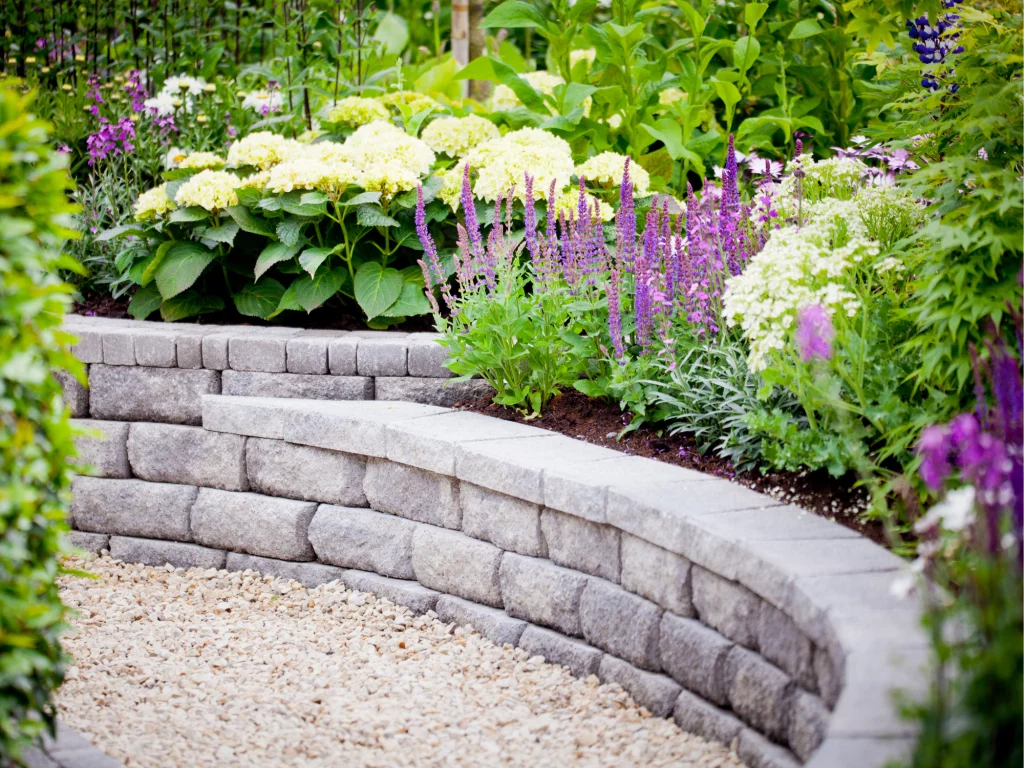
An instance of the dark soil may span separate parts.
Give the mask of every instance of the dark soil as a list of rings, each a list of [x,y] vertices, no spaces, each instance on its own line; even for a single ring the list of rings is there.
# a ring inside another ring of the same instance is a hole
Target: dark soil
[[[701,456],[692,440],[684,436],[673,436],[656,429],[642,427],[616,439],[630,419],[612,403],[588,397],[571,390],[553,399],[541,417],[530,419],[511,409],[494,404],[487,397],[461,404],[463,408],[498,418],[526,423],[628,454],[650,458],[726,478],[786,503],[790,503],[852,529],[885,546],[889,545],[882,524],[863,520],[859,513],[866,507],[868,499],[864,490],[853,488],[855,477],[833,478],[823,471],[798,473],[772,472],[763,475],[759,471],[740,472],[727,460],[712,456]]]

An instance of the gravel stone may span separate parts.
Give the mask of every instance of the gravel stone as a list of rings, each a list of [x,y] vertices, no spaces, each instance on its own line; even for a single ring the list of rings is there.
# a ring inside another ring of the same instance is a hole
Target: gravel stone
[[[461,510],[459,506],[457,482],[452,478],[386,460],[368,459],[363,487],[366,498],[373,509],[399,516],[415,521],[457,530],[461,525]]]
[[[485,606],[449,595],[440,595],[434,609],[441,621],[454,623],[461,626],[470,625],[482,635],[498,645],[508,644],[513,646],[517,645],[527,625],[524,621],[510,617],[502,610]]]
[[[167,424],[135,423],[131,427],[127,442],[127,453],[134,475],[141,479],[157,482],[188,484],[234,491],[248,490],[245,461],[245,436],[208,431],[200,427]]]
[[[541,526],[550,559],[556,564],[618,583],[620,571],[620,531],[610,526],[596,524],[568,514],[547,509],[541,513]]]
[[[198,492],[197,487],[172,484],[154,483],[138,480],[107,479],[79,476],[72,480],[71,516],[77,529],[98,533],[186,541],[193,540],[189,524],[190,510]]]
[[[660,672],[659,653],[659,628],[661,612],[656,605],[613,584],[597,579],[590,579],[582,594],[580,604],[580,621],[583,635],[588,642],[621,658],[642,669]]]
[[[306,561],[314,559],[314,550],[308,539],[308,528],[317,508],[315,503],[274,498],[252,493],[239,493],[203,488],[199,493],[191,512],[191,529],[196,542],[208,546],[245,552],[249,554],[286,560]]]
[[[566,669],[542,663],[521,648],[499,647],[478,634],[411,611],[381,596],[351,591],[337,582],[308,590],[295,582],[238,572],[197,569],[186,571],[121,564],[102,557],[89,562],[72,559],[67,565],[96,573],[96,580],[61,575],[63,600],[76,612],[63,643],[74,661],[56,698],[60,717],[113,757],[138,767],[327,768],[340,765],[424,768],[499,765],[520,768],[561,765],[743,768],[740,760],[726,749],[680,731],[671,721],[647,716],[618,686],[600,685],[596,677],[575,680]]]
[[[574,571],[557,566],[546,560],[507,553],[503,556],[500,571],[501,591],[505,609],[509,615],[556,629],[563,634],[580,636],[582,632],[579,617],[581,596],[588,581],[587,577]]]
[[[680,685],[667,676],[641,670],[629,663],[606,653],[602,658],[597,675],[603,682],[618,684],[631,695],[636,702],[658,717],[664,717],[671,714],[677,698],[682,690]]]
[[[532,656],[542,656],[547,662],[565,666],[574,676],[583,677],[597,674],[603,653],[581,641],[569,638],[559,633],[530,625],[526,629],[520,639],[519,647],[525,650]]]
[[[81,430],[75,437],[76,456],[73,463],[82,469],[84,474],[92,476],[124,479],[132,476],[126,447],[130,425],[126,422],[72,419],[72,424],[77,430]]]
[[[493,607],[502,607],[502,597],[499,585],[499,569],[503,552],[490,544],[469,537],[461,533],[425,525],[417,526],[412,541],[412,562],[416,577],[424,586]]]
[[[322,504],[318,509],[309,526],[309,539],[320,560],[341,567],[375,572],[385,576],[402,579],[415,579],[412,560],[412,538],[417,524],[402,518],[372,510]]]
[[[490,542],[502,549],[529,556],[544,557],[547,553],[541,530],[539,505],[494,492],[469,483],[462,482],[459,488],[459,502],[462,513],[462,529],[467,535]]]
[[[246,444],[246,464],[249,482],[253,491],[269,495],[348,506],[366,506],[367,502],[363,489],[365,470],[365,459],[354,455],[264,438],[249,438]]]

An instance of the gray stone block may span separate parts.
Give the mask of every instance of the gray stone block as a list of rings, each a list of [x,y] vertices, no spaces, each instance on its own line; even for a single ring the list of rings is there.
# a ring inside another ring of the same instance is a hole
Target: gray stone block
[[[904,765],[910,763],[916,740],[912,738],[888,738],[882,739],[835,737],[831,737],[826,739],[819,749],[805,765],[805,768],[858,768],[882,766],[893,764]]]
[[[90,395],[90,413],[93,418],[129,421],[141,421],[198,425],[202,421],[202,395],[220,393],[220,375],[217,371],[170,369],[98,365],[91,365],[89,373]]]
[[[63,399],[73,418],[86,418],[89,413],[89,390],[67,371],[58,370],[53,372],[54,377],[62,387]],[[85,372],[87,377],[88,372],[86,368]]]
[[[223,394],[237,396],[331,400],[364,400],[373,398],[373,380],[365,377],[322,376],[291,373],[271,373],[231,370],[223,372]]]
[[[582,594],[580,604],[580,622],[584,638],[590,643],[642,669],[659,671],[659,628],[661,612],[656,605],[613,584],[597,579],[590,579]]]
[[[267,329],[259,328],[249,333],[230,337],[228,344],[228,359],[231,370],[256,372],[281,373],[287,371],[287,345],[289,336],[294,336],[297,331],[289,331],[285,329]]]
[[[367,502],[363,490],[363,481],[365,473],[365,458],[339,452],[288,443],[284,441],[252,437],[246,441],[246,466],[251,489],[256,492],[269,495],[348,506],[366,506]]]
[[[132,366],[136,365],[134,341],[135,330],[127,328],[108,328],[103,331],[102,339],[103,363],[107,365],[126,366]]]
[[[510,617],[502,610],[481,605],[449,595],[440,595],[434,609],[442,622],[471,626],[484,637],[499,645],[509,644],[513,646],[517,645],[527,625],[524,621]]]
[[[203,368],[221,371],[229,369],[228,345],[233,332],[227,330],[209,334],[203,337],[201,345],[201,352]]]
[[[817,690],[830,708],[834,707],[840,695],[842,686],[842,672],[833,661],[826,650],[819,647],[814,647],[812,663]]]
[[[217,396],[204,396],[202,405],[203,427],[208,430],[263,438],[283,440],[285,431],[285,424],[296,415],[300,408],[308,408],[310,404],[305,401],[271,398]]]
[[[844,661],[842,691],[833,709],[829,723],[829,737],[900,738],[913,736],[916,731],[914,724],[901,717],[896,700],[897,693],[906,700],[921,701],[927,695],[933,672],[930,668],[930,654],[925,648],[901,649],[886,645],[868,644],[849,652]]]
[[[787,741],[791,749],[805,763],[824,740],[828,729],[830,712],[820,698],[797,688],[792,698],[792,707]]]
[[[196,542],[207,546],[244,552],[255,555],[285,560],[308,561],[314,558],[314,550],[308,539],[308,528],[317,508],[315,503],[274,498],[252,493],[239,493],[203,488],[199,492],[191,511],[191,530]]]
[[[617,583],[620,577],[620,532],[610,526],[597,524],[561,512],[545,509],[541,514],[541,527],[549,557],[554,563]]]
[[[547,553],[541,533],[540,506],[484,489],[469,483],[462,483],[459,488],[459,502],[462,513],[462,529],[467,535],[493,543],[501,549],[535,557],[544,557]]]
[[[373,573],[355,570],[347,570],[343,572],[342,579],[347,588],[357,591],[373,593],[398,605],[403,605],[415,613],[422,614],[434,609],[440,595],[437,591],[429,589],[414,581],[405,581],[386,577]]]
[[[748,648],[757,649],[759,614],[763,601],[748,589],[695,565],[692,569],[692,581],[693,603],[702,621],[730,639]]]
[[[412,539],[416,524],[408,520],[368,509],[362,509],[321,504],[309,526],[309,539],[319,560],[341,567],[369,571],[394,578],[415,579],[412,561]]]
[[[458,495],[458,483],[452,478],[382,459],[371,459],[367,461],[363,490],[370,506],[374,509],[416,521],[457,530],[461,527],[461,512]]]
[[[328,345],[328,361],[330,374],[338,376],[355,376],[357,372],[357,351],[360,340],[358,336],[349,335],[331,340]]]
[[[293,412],[289,413],[283,436],[287,441],[374,457],[384,457],[386,449],[386,428],[392,424],[445,412],[443,408],[415,403],[369,401],[353,402],[338,402],[318,404],[315,408],[303,403]]]
[[[816,691],[816,682],[813,664],[814,649],[810,640],[785,613],[767,603],[762,603],[759,614],[758,631],[758,647],[761,655],[784,671],[806,689]]]
[[[134,346],[136,363],[141,366],[158,367],[168,368],[177,366],[176,330],[170,329],[150,330],[134,334]]]
[[[214,568],[219,569],[225,566],[226,553],[221,550],[211,549],[193,544],[117,536],[112,536],[110,540],[110,554],[113,559],[131,563],[139,563],[152,566],[160,566],[169,564],[176,568]]]
[[[494,396],[494,389],[480,378],[467,381],[452,381],[437,378],[395,377],[377,376],[375,380],[375,399],[380,400],[394,400],[423,403],[447,407],[469,402],[484,397]]]
[[[301,332],[287,341],[286,356],[287,370],[292,373],[301,374],[327,374],[329,370],[328,361],[328,348],[332,341],[345,335],[345,331],[315,330]]]
[[[132,475],[126,446],[129,432],[129,422],[72,419],[72,424],[76,431],[75,444],[77,455],[74,461],[74,465],[81,468],[84,474],[98,477],[119,478],[128,478]]]
[[[499,585],[499,569],[502,557],[502,551],[490,544],[473,539],[461,533],[424,525],[418,526],[413,536],[412,562],[416,577],[424,586],[492,607],[502,607],[502,597]]]
[[[740,733],[737,749],[737,753],[748,768],[799,768],[800,763],[793,754],[783,747],[772,743],[756,732],[748,728]]]
[[[189,524],[190,510],[199,490],[192,486],[146,482],[141,480],[106,479],[80,476],[72,481],[71,513],[76,528],[90,532],[129,536],[186,541],[192,540]]]
[[[557,566],[545,560],[506,553],[502,559],[500,574],[500,585],[506,611],[509,615],[527,620],[532,623],[552,627],[564,634],[578,636],[582,634],[579,617],[581,596],[588,581],[587,577],[574,571]]]
[[[80,362],[88,364],[103,362],[102,351],[102,332],[97,328],[91,328],[67,323],[67,330],[77,338],[76,342],[71,345],[70,351]]]
[[[208,431],[200,427],[147,423],[132,424],[127,442],[127,453],[134,475],[142,479],[157,482],[177,483],[240,491],[248,489],[245,460],[245,436]]]
[[[412,334],[408,340],[408,366],[409,376],[427,378],[448,378],[455,375],[444,365],[449,357],[448,349],[437,342],[441,334]]]
[[[569,638],[559,633],[530,625],[526,627],[519,641],[519,647],[525,650],[532,656],[542,656],[547,662],[564,666],[574,675],[581,678],[598,673],[603,653],[581,641]]]
[[[396,338],[361,338],[356,352],[358,374],[364,376],[404,376],[408,375],[407,362],[407,342],[404,337]]]
[[[597,673],[602,682],[617,684],[629,693],[637,704],[645,708],[655,716],[665,717],[671,714],[676,701],[682,689],[677,683],[667,676],[641,670],[629,663],[609,654],[604,654]]]
[[[80,531],[72,531],[67,535],[70,545],[79,549],[96,554],[109,547],[109,536],[105,534],[99,534]]]
[[[343,580],[343,573],[342,569],[320,563],[295,562],[255,556],[236,552],[228,552],[225,568],[229,571],[240,571],[251,570],[266,576],[295,580],[310,589],[326,583]]]
[[[703,738],[730,746],[744,729],[743,723],[728,711],[719,708],[688,691],[682,690],[677,699],[674,707],[673,718],[677,725],[686,732],[695,734]]]
[[[720,706],[725,706],[728,702],[727,658],[734,644],[696,620],[677,617],[671,614],[663,614],[659,635],[660,662],[663,669],[685,688]]]
[[[781,742],[787,738],[791,711],[791,699],[794,686],[789,676],[754,653],[738,646],[730,651],[727,663],[728,698],[731,708],[746,722],[773,740]]]
[[[681,617],[691,618],[696,616],[691,594],[691,564],[687,559],[648,542],[628,534],[622,534],[621,557],[621,583],[624,588],[642,596]]]
[[[202,350],[204,336],[211,331],[207,329],[198,330],[181,334],[175,339],[176,359],[176,366],[183,369],[199,369],[204,368]]]

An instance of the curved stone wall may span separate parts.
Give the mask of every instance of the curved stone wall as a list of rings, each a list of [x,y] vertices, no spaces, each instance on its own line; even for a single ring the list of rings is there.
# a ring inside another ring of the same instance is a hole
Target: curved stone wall
[[[515,644],[575,671],[620,684],[655,715],[673,717],[687,731],[736,746],[750,768],[805,764],[821,768],[879,766],[906,750],[914,734],[895,714],[892,688],[920,691],[927,644],[914,607],[889,597],[888,585],[901,563],[895,556],[843,527],[720,479],[572,440],[537,428],[430,405],[396,402],[340,402],[199,394],[199,427],[139,418],[138,400],[111,401],[105,419],[80,421],[97,432],[80,440],[81,461],[92,468],[74,481],[72,512],[75,544],[133,562],[256,570],[296,578],[309,586],[334,579],[452,622],[468,623],[495,642]]]

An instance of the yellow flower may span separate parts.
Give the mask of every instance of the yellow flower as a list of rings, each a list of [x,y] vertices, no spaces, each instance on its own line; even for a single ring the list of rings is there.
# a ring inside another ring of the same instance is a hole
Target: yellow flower
[[[328,122],[337,123],[351,127],[361,126],[379,120],[389,120],[389,113],[387,108],[376,99],[357,96],[350,96],[339,101],[328,111]]]
[[[200,172],[181,185],[175,197],[175,201],[181,206],[199,206],[209,211],[218,211],[236,205],[238,201],[235,190],[239,185],[239,177],[227,172],[206,169]]]
[[[500,138],[500,131],[491,121],[479,116],[471,115],[465,118],[447,117],[434,120],[423,129],[420,137],[436,152],[443,152],[452,157],[461,157],[475,147],[487,141]]]
[[[228,152],[228,163],[234,167],[250,166],[265,170],[283,160],[293,148],[290,141],[279,135],[266,131],[261,131],[249,135],[232,144]]]
[[[216,154],[211,152],[195,152],[187,155],[177,161],[178,167],[188,169],[215,169],[223,167],[226,162]]]
[[[609,187],[616,187],[621,184],[626,156],[612,152],[603,152],[591,158],[576,168],[576,175],[585,177],[587,182]],[[649,193],[650,177],[648,172],[633,159],[630,163],[630,179],[633,184],[635,195],[639,197],[646,197]]]
[[[395,91],[376,98],[378,102],[386,107],[393,108],[398,112],[397,108],[399,104],[404,104],[412,109],[413,114],[432,108],[438,107],[437,101],[425,95],[412,91]]]
[[[168,197],[166,190],[166,184],[162,184],[139,195],[134,208],[134,216],[137,221],[145,221],[159,216],[174,209],[176,204]]]
[[[546,199],[550,185],[554,180],[556,191],[562,190],[569,182],[574,170],[574,165],[569,145],[566,141],[543,130],[534,128],[524,128],[483,144],[470,152],[465,158],[479,175],[474,186],[474,196],[492,202],[499,196],[504,196],[514,187],[518,198],[523,199],[525,195],[525,172],[534,177],[533,192],[535,199]]]
[[[334,195],[340,194],[348,184],[353,183],[356,179],[355,169],[346,162],[338,160],[327,162],[315,157],[300,157],[284,161],[270,169],[265,189],[280,194],[299,189],[317,190]]]

